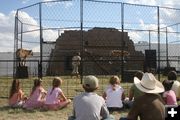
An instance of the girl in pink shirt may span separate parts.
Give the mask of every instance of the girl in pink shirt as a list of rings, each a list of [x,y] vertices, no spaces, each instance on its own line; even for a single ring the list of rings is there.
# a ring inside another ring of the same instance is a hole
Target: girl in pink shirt
[[[22,106],[24,103],[24,94],[20,87],[20,83],[18,79],[14,79],[12,83],[11,89],[10,92],[9,101],[9,105],[12,107],[22,107]]]
[[[40,79],[35,79],[34,81],[34,85],[30,94],[30,96],[27,100],[25,104],[22,106],[27,109],[40,108],[43,106],[45,100],[44,99],[44,98],[46,94],[46,92],[42,86],[42,80]]]
[[[45,104],[45,107],[46,109],[55,110],[65,107],[71,102],[71,100],[66,98],[63,92],[59,87],[62,83],[62,79],[58,77],[55,77],[53,80],[52,84],[52,88],[49,89],[47,93]]]
[[[168,80],[164,80],[163,83],[164,89],[165,87],[165,92],[163,93],[163,97],[166,105],[177,105],[177,102],[175,93],[172,89],[171,91],[172,84],[173,86],[173,81]]]

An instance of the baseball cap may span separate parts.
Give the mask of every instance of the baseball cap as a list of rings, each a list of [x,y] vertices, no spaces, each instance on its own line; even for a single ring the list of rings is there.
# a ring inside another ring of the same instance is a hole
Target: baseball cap
[[[83,79],[83,84],[85,87],[89,87],[90,88],[95,89],[99,86],[98,82],[98,78],[96,78],[96,77],[92,75],[87,75],[89,76],[85,76]]]

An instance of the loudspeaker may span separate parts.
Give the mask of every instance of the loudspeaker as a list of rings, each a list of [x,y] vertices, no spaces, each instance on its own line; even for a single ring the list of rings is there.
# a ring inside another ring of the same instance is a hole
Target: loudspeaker
[[[156,65],[157,67],[156,62],[156,50],[145,50],[145,71],[148,71],[154,69],[156,70]]]

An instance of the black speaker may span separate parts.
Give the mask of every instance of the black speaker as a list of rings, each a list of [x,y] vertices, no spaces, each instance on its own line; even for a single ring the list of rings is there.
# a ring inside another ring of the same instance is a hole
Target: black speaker
[[[145,50],[145,71],[156,70],[156,65],[157,67],[156,62],[156,50]]]

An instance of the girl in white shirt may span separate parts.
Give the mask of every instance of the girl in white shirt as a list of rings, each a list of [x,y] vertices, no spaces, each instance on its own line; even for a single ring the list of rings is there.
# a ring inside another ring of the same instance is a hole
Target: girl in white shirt
[[[111,111],[121,110],[123,107],[123,102],[122,102],[125,98],[124,89],[118,84],[120,84],[120,80],[118,76],[112,76],[110,79],[109,83],[110,83],[107,87],[103,95],[103,97],[106,101],[106,106],[107,104],[108,109],[111,113]]]

